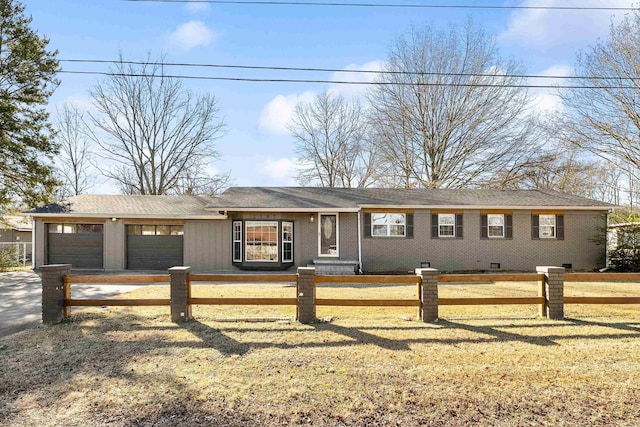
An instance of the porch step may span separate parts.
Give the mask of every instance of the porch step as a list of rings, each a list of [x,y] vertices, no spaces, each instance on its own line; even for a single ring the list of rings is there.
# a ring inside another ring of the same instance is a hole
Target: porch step
[[[357,274],[359,265],[358,261],[354,260],[321,259],[314,259],[312,267],[316,267],[316,275],[353,275]]]

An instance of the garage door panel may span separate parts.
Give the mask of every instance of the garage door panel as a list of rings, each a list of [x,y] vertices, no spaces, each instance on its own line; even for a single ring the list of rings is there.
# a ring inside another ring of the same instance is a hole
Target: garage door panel
[[[73,268],[103,269],[103,233],[48,233],[48,264],[71,264]]]
[[[179,266],[183,264],[183,236],[179,235],[171,236],[160,236],[128,235],[127,244],[127,268],[132,270],[141,269],[163,270],[175,266]]]

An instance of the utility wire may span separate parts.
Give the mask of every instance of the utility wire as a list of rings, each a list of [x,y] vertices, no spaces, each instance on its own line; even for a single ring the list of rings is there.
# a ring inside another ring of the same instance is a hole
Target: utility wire
[[[555,89],[637,89],[637,86],[615,86],[611,85],[601,86],[567,85],[558,86],[554,85],[510,84],[472,83],[452,83],[406,82],[372,82],[352,81],[312,79],[280,79],[258,78],[225,77],[157,74],[133,73],[104,72],[96,71],[59,70],[60,73],[87,75],[97,75],[117,77],[140,77],[163,78],[171,78],[201,80],[226,81],[251,82],[286,83],[312,83],[335,84],[370,85],[435,86],[458,87],[495,87],[518,88]]]
[[[244,1],[238,0],[122,0],[120,1],[135,2],[176,3],[202,3],[228,5],[266,5],[289,6],[311,6],[334,7],[398,8],[459,9],[517,9],[540,10],[583,10],[606,11],[627,11],[640,10],[638,7],[619,7],[597,6],[528,6],[506,5],[482,5],[460,4],[439,5],[437,4],[400,4],[378,3],[356,3],[334,2],[313,2],[305,1],[301,2],[287,1],[257,0],[248,0]]]
[[[319,68],[293,67],[265,66],[241,65],[215,64],[193,63],[157,62],[133,61],[119,60],[83,59],[59,59],[59,62],[76,63],[117,64],[140,65],[148,65],[211,68],[284,71],[321,72],[339,72],[359,74],[402,75],[433,76],[460,77],[495,77],[518,78],[561,79],[582,79],[630,81],[640,80],[640,76],[620,77],[594,76],[539,75],[515,74],[462,73],[452,72],[433,72],[374,70],[362,70]]]

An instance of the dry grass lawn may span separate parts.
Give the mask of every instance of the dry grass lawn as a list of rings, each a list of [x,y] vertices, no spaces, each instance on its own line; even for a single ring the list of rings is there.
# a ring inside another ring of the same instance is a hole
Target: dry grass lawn
[[[70,321],[54,326],[45,326],[0,340],[0,424],[15,426],[167,426],[180,425],[261,426],[309,425],[322,426],[358,426],[489,425],[494,426],[585,425],[594,426],[640,424],[640,308],[636,306],[567,306],[565,321],[535,319],[536,306],[466,307],[441,307],[441,321],[429,325],[416,320],[416,308],[362,308],[318,307],[318,317],[332,320],[305,326],[292,321],[264,322],[228,322],[232,318],[273,318],[294,316],[293,307],[222,307],[196,306],[193,313],[197,320],[179,326],[170,322],[168,308],[106,308],[75,311]],[[536,284],[442,285],[441,296],[527,296],[537,294]],[[346,285],[319,288],[320,297],[411,298],[417,294],[414,286],[373,286],[366,289]],[[294,286],[195,285],[193,296],[295,296]],[[629,285],[567,284],[566,295],[640,295]],[[168,287],[146,287],[131,293],[130,297],[168,297]]]

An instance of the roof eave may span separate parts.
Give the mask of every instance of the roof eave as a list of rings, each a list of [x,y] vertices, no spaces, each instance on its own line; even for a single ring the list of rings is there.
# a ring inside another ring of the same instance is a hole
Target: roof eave
[[[195,220],[212,220],[210,219],[220,220],[227,219],[226,215],[219,214],[203,215],[171,215],[167,214],[163,215],[139,214],[135,215],[130,214],[104,213],[99,214],[93,213],[88,213],[70,212],[68,213],[37,213],[29,214],[34,218],[52,219],[59,218],[72,218],[76,217],[81,218],[110,219],[108,218],[127,219],[166,219]]]
[[[382,209],[386,208],[393,209],[431,209],[444,210],[448,209],[455,210],[481,210],[485,209],[516,210],[571,210],[590,211],[597,210],[608,211],[617,207],[615,206],[586,206],[564,205],[548,205],[544,206],[538,205],[512,206],[506,205],[390,205],[368,204],[358,205],[362,209]]]
[[[320,213],[324,212],[331,213],[340,212],[351,213],[355,213],[361,210],[357,207],[352,207],[348,208],[340,207],[310,208],[282,208],[278,207],[268,208],[246,207],[231,207],[225,208],[218,207],[214,208],[205,208],[205,211],[214,212],[272,212],[295,213]]]

